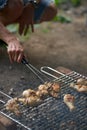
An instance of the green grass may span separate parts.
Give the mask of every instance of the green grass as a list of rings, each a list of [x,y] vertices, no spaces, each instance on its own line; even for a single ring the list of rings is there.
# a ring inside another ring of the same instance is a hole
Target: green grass
[[[61,4],[68,1],[66,0],[55,0],[55,2],[58,6],[58,4]]]
[[[74,6],[79,6],[81,4],[81,0],[70,0],[71,4]],[[69,2],[69,0],[55,0],[56,5],[63,4],[61,3]]]
[[[79,6],[81,4],[81,0],[71,0],[73,6]]]
[[[55,16],[56,17],[52,20],[55,22],[66,23],[71,23],[72,21],[69,17],[61,15],[59,15]]]

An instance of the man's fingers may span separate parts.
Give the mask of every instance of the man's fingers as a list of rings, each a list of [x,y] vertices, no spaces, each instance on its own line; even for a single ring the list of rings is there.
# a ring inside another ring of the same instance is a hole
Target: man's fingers
[[[9,58],[11,63],[13,63],[13,61],[12,52],[10,51],[8,51]]]
[[[23,52],[20,52],[13,54],[13,52],[8,52],[9,58],[11,63],[15,62],[13,61],[20,63],[23,57]]]
[[[19,34],[22,35],[25,27],[25,24],[21,23],[19,25]]]
[[[14,60],[17,62],[21,62],[21,61],[23,57],[23,49],[21,47],[20,50],[16,50]]]
[[[26,35],[28,31],[29,27],[29,25],[26,25],[24,32],[24,35]],[[35,25],[31,24],[31,31],[34,32],[34,26]]]
[[[11,63],[15,61],[16,62],[21,62],[23,55],[23,49],[21,45],[15,43],[13,44],[11,43],[8,47],[7,53],[8,51],[10,61]]]
[[[9,58],[11,62],[11,64],[14,60],[15,52],[15,46],[14,46],[11,44],[8,48],[7,53],[8,51]]]
[[[17,62],[20,63],[21,62],[23,57],[23,53],[20,53],[17,59]]]
[[[28,31],[29,27],[29,25],[26,25],[24,32],[24,35],[26,35]]]
[[[18,49],[16,52],[15,50],[14,61],[17,61],[18,57],[20,53],[20,51]]]
[[[34,26],[35,25],[31,24],[31,29],[33,33],[34,31]]]

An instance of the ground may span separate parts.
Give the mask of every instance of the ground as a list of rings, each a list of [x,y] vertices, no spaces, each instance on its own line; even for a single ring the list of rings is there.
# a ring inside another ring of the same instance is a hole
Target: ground
[[[35,33],[31,34],[30,38],[26,41],[23,44],[25,51],[25,52],[30,63],[39,69],[42,66],[49,66],[55,68],[58,66],[62,66],[76,71],[85,75],[87,75],[87,31],[86,14],[81,14],[83,7],[79,7],[78,9],[71,9],[67,11],[66,10],[66,15],[70,17],[72,20],[72,22],[67,24],[67,23],[61,24],[63,23],[56,22],[42,23],[38,28],[38,24],[35,28]],[[22,87],[20,86],[25,86],[25,88],[29,86],[30,78],[30,73],[26,67],[22,64],[16,64],[18,63],[11,64],[9,61],[8,56],[5,50],[0,52],[0,90],[2,90],[6,92],[10,94],[13,90],[13,88]],[[10,89],[10,93],[9,93],[9,89]]]

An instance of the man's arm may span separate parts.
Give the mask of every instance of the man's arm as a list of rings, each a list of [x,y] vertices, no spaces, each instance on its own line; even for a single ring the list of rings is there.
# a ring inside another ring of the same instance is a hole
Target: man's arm
[[[7,0],[6,4],[2,3],[3,4],[4,4],[3,8],[0,8],[0,39],[4,41],[6,44],[7,42],[8,48],[7,46],[7,51],[9,55],[10,61],[13,62],[13,61],[20,62],[23,56],[23,48],[20,43],[18,39],[17,39],[15,35],[14,35],[10,32],[7,30],[5,26],[9,24],[15,23],[16,19],[20,17],[19,16],[22,14],[23,8],[23,4],[22,0]],[[5,2],[4,0],[3,2]],[[1,2],[0,4],[1,6]]]
[[[23,56],[23,48],[20,43],[18,39],[11,33],[8,31],[2,22],[0,22],[0,39],[2,40],[8,45],[7,50],[11,63],[12,62],[16,61],[17,62],[21,62],[21,60]]]

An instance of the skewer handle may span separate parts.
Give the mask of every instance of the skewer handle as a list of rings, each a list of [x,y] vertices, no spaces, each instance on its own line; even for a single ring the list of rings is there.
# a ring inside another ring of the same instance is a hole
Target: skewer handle
[[[52,68],[48,66],[43,66],[42,68],[41,66],[41,70],[40,68],[41,72],[43,72],[45,74],[50,76],[54,78],[54,79],[58,79],[59,77],[54,75],[54,74],[49,73],[49,70],[54,73],[59,74],[61,76],[65,76],[65,74],[64,74],[59,71]]]
[[[29,63],[26,59],[24,55],[21,61],[21,63],[25,64],[23,65],[29,64]]]

